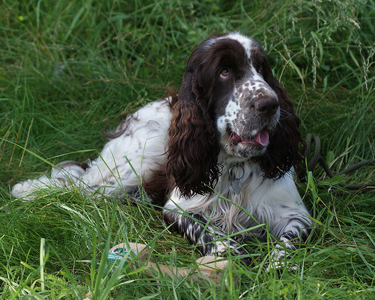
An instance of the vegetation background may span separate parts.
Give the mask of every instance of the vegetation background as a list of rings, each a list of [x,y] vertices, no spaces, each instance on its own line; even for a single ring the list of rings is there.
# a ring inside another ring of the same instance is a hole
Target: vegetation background
[[[236,266],[223,272],[223,280],[216,286],[206,281],[196,282],[189,276],[179,279],[156,274],[148,279],[143,272],[132,272],[125,268],[115,268],[105,260],[105,252],[110,246],[127,241],[150,244],[159,263],[195,268],[193,261],[200,255],[195,249],[163,226],[159,211],[148,205],[131,206],[120,199],[93,199],[77,192],[52,189],[38,193],[36,198],[26,202],[13,198],[9,191],[16,182],[48,173],[53,164],[70,159],[80,161],[96,157],[105,141],[100,131],[106,124],[113,128],[125,113],[163,96],[168,85],[178,89],[189,54],[198,43],[213,33],[239,31],[260,41],[268,55],[275,75],[286,88],[302,121],[302,132],[317,134],[322,140],[321,154],[334,171],[338,172],[357,162],[375,158],[375,77],[374,66],[375,44],[375,4],[373,0],[293,0],[271,1],[158,0],[76,0],[1,0],[0,5],[0,293],[2,299],[325,299],[375,299],[375,193],[349,193],[338,187],[338,182],[361,183],[375,181],[374,166],[363,168],[349,175],[330,180],[319,166],[310,174],[308,182],[299,184],[300,191],[317,224],[309,241],[291,259],[301,267],[295,273],[285,270],[265,272],[271,245],[267,240],[246,240],[254,262],[250,267]]]

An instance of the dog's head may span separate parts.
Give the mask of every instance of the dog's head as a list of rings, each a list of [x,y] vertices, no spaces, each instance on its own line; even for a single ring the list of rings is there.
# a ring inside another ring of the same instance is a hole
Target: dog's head
[[[250,38],[237,33],[210,36],[197,47],[190,56],[180,89],[177,102],[173,106],[173,116],[169,132],[168,157],[168,173],[172,175],[182,194],[189,197],[197,193],[209,193],[220,173],[218,157],[220,151],[224,151],[228,157],[236,157],[240,160],[248,159],[260,165],[265,177],[277,179],[282,176],[302,159],[299,148],[302,141],[299,129],[299,119],[295,116],[292,104],[285,91],[274,77],[266,56],[259,43]]]

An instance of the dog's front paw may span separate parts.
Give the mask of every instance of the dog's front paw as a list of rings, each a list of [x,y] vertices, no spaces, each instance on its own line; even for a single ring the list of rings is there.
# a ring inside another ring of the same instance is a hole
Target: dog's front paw
[[[298,270],[299,266],[295,264],[290,261],[291,257],[290,257],[288,252],[279,245],[277,245],[275,249],[271,252],[270,257],[269,265],[266,269],[267,272],[271,271],[271,269],[278,270],[286,268],[289,271],[294,272]]]

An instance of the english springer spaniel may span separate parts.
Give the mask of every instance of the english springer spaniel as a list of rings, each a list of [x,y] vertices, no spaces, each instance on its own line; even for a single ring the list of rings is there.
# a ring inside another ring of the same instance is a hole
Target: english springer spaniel
[[[117,128],[115,132],[107,135],[110,139],[97,159],[84,166],[74,161],[66,161],[53,168],[51,178],[43,176],[35,180],[29,180],[16,184],[11,193],[16,197],[27,199],[37,190],[53,186],[78,188],[90,194],[97,193],[108,195],[137,193],[143,187],[151,201],[163,207],[163,216],[166,223],[198,247],[202,254],[227,255],[238,255],[247,265],[251,261],[247,252],[240,244],[240,240],[249,236],[264,236],[268,230],[273,235],[276,245],[271,254],[271,261],[276,262],[288,256],[288,251],[296,249],[308,236],[311,220],[298,192],[293,179],[294,168],[302,161],[301,147],[303,143],[299,129],[299,121],[285,91],[274,77],[265,54],[258,42],[238,33],[231,33],[211,36],[198,45],[189,58],[179,93],[168,98],[150,103],[125,119]]]

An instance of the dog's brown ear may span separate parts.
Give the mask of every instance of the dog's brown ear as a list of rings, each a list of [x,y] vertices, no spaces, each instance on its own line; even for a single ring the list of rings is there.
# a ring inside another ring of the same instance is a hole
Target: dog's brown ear
[[[212,192],[212,187],[217,180],[219,173],[219,168],[217,162],[219,152],[219,148],[216,129],[213,121],[210,115],[208,105],[208,100],[205,93],[200,85],[201,80],[198,77],[198,70],[197,58],[193,56],[198,52],[194,52],[189,60],[186,73],[184,75],[182,84],[178,95],[178,99],[172,108],[173,115],[169,131],[168,153],[167,174],[171,175],[172,184],[178,187],[182,195],[188,198],[196,194],[206,194]]]
[[[260,164],[265,173],[265,176],[269,178],[278,178],[282,176],[291,169],[291,167],[299,168],[303,162],[305,143],[301,136],[300,129],[300,120],[295,114],[292,102],[288,97],[286,91],[273,76],[271,70],[269,67],[263,67],[263,69],[266,73],[264,78],[277,94],[280,107],[280,119],[275,131],[273,133],[265,156],[260,159]]]

